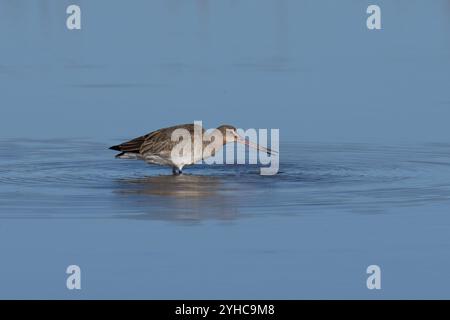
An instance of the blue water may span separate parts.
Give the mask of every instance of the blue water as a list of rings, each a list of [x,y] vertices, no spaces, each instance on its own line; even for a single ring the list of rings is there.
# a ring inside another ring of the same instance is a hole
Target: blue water
[[[260,176],[258,167],[241,165],[213,166],[200,165],[186,168],[183,176],[172,176],[170,168],[147,165],[140,161],[115,159],[107,144],[85,140],[62,140],[2,140],[0,154],[0,246],[2,254],[1,296],[16,298],[80,297],[123,298],[413,298],[448,297],[449,269],[450,149],[448,144],[390,145],[303,143],[286,143],[281,146],[280,173],[275,176]],[[65,268],[70,264],[78,264],[83,270],[83,289],[76,293],[65,289]],[[371,264],[380,265],[383,271],[383,286],[380,292],[367,290],[365,268]]]
[[[450,2],[446,0],[377,0],[382,10],[382,31],[366,30],[366,8],[373,1],[241,0],[160,0],[150,1],[0,0],[0,228],[0,298],[291,298],[450,298],[450,125],[450,41]],[[258,165],[196,166],[186,168],[183,176],[172,177],[170,169],[115,158],[110,146],[165,126],[202,120],[206,129],[226,122],[240,128],[280,128],[280,174],[261,177]],[[65,27],[67,5],[75,3],[82,7],[82,30],[68,31]],[[76,263],[82,270],[82,290],[66,289],[66,267]],[[375,263],[382,271],[381,290],[366,289],[366,268]]]

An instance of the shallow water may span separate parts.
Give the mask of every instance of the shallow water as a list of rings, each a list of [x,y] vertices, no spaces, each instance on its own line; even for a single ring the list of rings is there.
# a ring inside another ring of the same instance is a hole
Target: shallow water
[[[131,3],[120,0],[0,0],[0,216],[0,298],[362,298],[450,298],[450,125],[450,80],[450,0],[376,0],[382,11],[382,30],[366,29],[367,8],[371,1],[351,0],[222,0],[135,0]],[[260,177],[258,165],[209,166],[198,165],[184,169],[184,176],[172,177],[170,169],[147,165],[138,161],[117,160],[107,147],[156,129],[202,119],[205,129],[228,123],[240,128],[280,128],[280,174]],[[82,269],[82,291],[67,290],[65,268],[74,263]],[[66,9],[69,4],[79,4],[82,11],[82,30],[66,29]],[[375,263],[382,269],[382,290],[368,290],[366,268]]]
[[[3,265],[1,297],[80,297],[209,298],[412,297],[447,297],[450,238],[450,149],[448,144],[431,144],[394,146],[361,144],[283,143],[280,150],[280,173],[274,176],[260,176],[257,165],[197,165],[187,168],[183,176],[172,176],[170,168],[147,165],[140,161],[115,159],[107,144],[83,140],[14,140],[0,141],[0,239]],[[78,294],[64,289],[64,267],[72,263],[81,265],[86,287]],[[377,294],[365,288],[365,269],[370,263],[382,266],[384,290]]]
[[[394,207],[423,205],[444,202],[450,199],[450,149],[448,144],[396,146],[357,144],[289,143],[282,146],[281,166],[276,176],[260,176],[259,165],[212,165],[200,164],[186,168],[182,176],[172,176],[170,168],[148,165],[141,161],[113,159],[114,152],[107,150],[107,145],[86,140],[3,140],[0,148],[1,218],[132,218],[195,222],[209,219],[228,220],[244,218],[257,214],[261,216],[273,214],[280,215],[310,214],[343,211],[381,213]]]

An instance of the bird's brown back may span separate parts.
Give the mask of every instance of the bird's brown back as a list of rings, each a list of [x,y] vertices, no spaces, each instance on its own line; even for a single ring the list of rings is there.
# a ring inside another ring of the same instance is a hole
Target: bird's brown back
[[[133,139],[118,145],[111,147],[110,149],[128,153],[139,153],[143,155],[147,153],[158,154],[166,152],[170,152],[174,146],[179,142],[177,141],[172,141],[172,133],[177,129],[183,129],[187,130],[192,137],[194,137],[194,124],[184,124],[180,125],[164,128],[151,132],[147,134]],[[205,131],[202,127],[202,135]]]

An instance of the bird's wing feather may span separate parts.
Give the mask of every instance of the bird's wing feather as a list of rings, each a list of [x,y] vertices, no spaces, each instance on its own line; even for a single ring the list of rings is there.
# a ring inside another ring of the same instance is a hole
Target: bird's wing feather
[[[177,141],[172,141],[172,134],[175,130],[180,129],[186,129],[193,138],[194,134],[194,124],[185,124],[162,129],[161,129],[154,132],[149,136],[145,139],[140,148],[140,153],[144,155],[145,153],[153,154],[157,154],[165,156],[168,156],[172,150],[179,142]]]
[[[118,145],[110,147],[110,149],[119,151],[123,152],[134,153],[139,153],[141,146],[147,138],[155,132],[153,132],[146,135],[138,137]]]
[[[176,129],[184,129],[188,130],[192,137],[194,134],[194,124],[183,124],[154,131],[145,135],[135,138],[131,140],[115,146],[111,147],[110,149],[128,153],[134,153],[147,154],[145,153],[167,155],[178,142],[171,140],[172,134]],[[201,131],[204,132],[204,129]]]

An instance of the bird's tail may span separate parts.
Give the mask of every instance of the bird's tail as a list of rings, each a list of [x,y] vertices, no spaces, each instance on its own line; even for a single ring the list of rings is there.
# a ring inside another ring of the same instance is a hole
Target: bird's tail
[[[110,150],[121,151],[121,149],[120,145],[114,145],[116,146],[112,146],[109,148]]]

